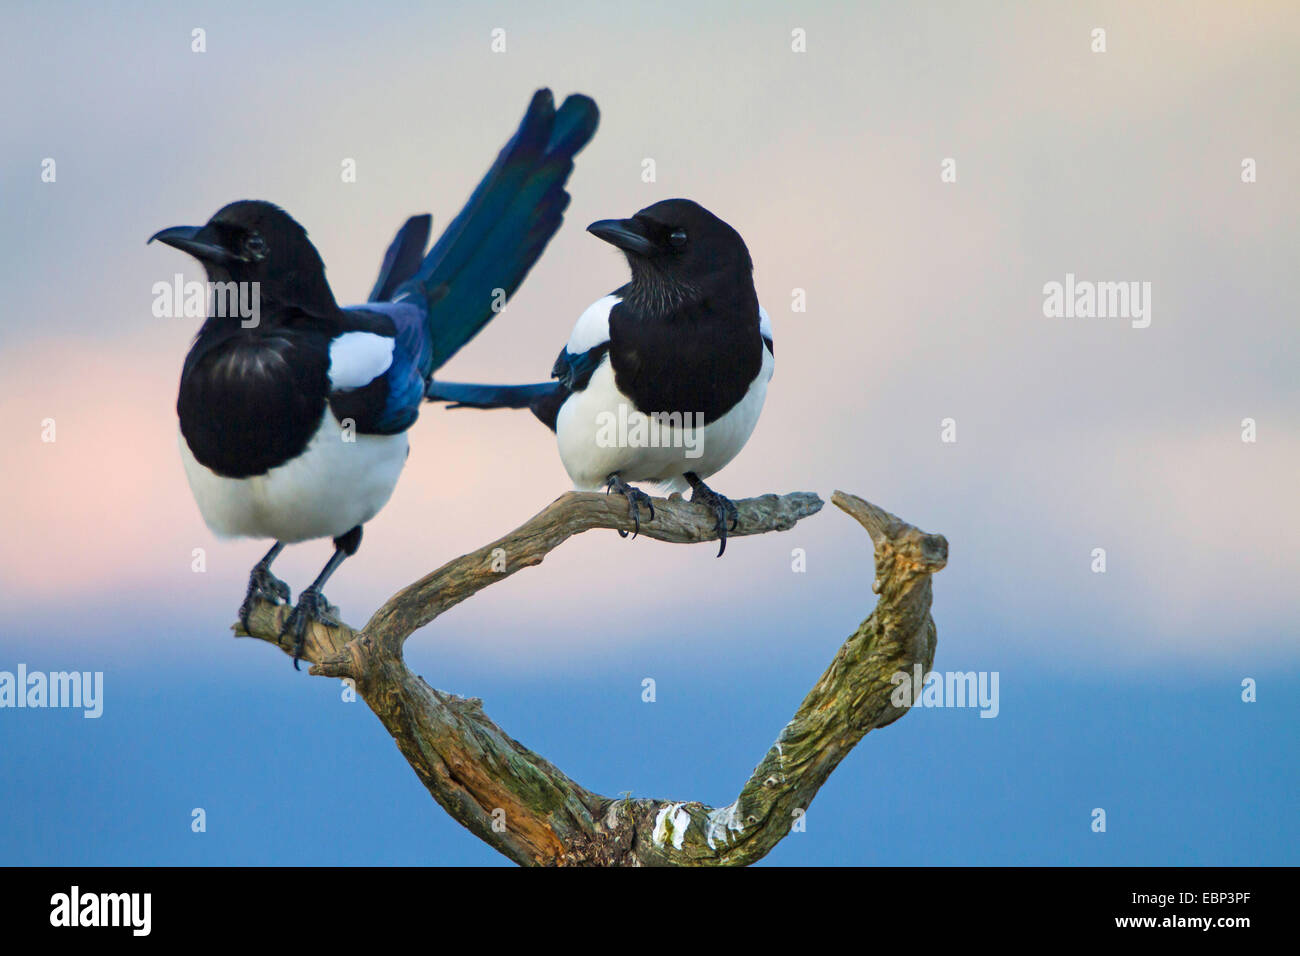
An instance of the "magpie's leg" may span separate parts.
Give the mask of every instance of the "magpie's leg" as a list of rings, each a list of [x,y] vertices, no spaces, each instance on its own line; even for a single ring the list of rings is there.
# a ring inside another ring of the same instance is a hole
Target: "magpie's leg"
[[[258,600],[263,600],[275,605],[288,602],[290,598],[290,590],[287,584],[270,573],[270,566],[285,547],[285,543],[277,541],[264,557],[255,565],[251,572],[246,595],[239,611],[239,622],[246,633],[249,629],[249,620],[254,604]]]
[[[644,503],[649,509],[649,520],[654,520],[655,512],[652,500],[648,494],[633,487],[623,480],[617,473],[613,473],[606,479],[606,493],[616,492],[625,496],[628,501],[629,515],[634,522],[633,538],[639,533],[639,504]],[[618,532],[621,537],[627,537],[627,532],[620,529]]]
[[[293,657],[295,670],[299,669],[299,664],[309,622],[314,621],[330,626],[336,626],[340,623],[332,612],[328,601],[321,591],[325,583],[346,558],[357,552],[362,536],[362,527],[358,525],[340,537],[334,538],[335,552],[312,584],[301,593],[298,602],[284,623],[281,635],[293,637]]]
[[[710,489],[694,472],[687,472],[684,476],[692,488],[691,501],[701,503],[713,510],[715,517],[715,529],[720,541],[719,558],[725,552],[728,530],[734,530],[738,523],[739,517],[738,509],[731,500]],[[729,520],[730,528],[726,525]]]

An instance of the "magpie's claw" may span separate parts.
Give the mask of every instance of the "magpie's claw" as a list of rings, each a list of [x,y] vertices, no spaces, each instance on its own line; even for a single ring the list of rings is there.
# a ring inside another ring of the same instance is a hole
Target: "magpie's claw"
[[[739,524],[739,511],[735,504],[728,498],[712,490],[701,481],[696,480],[693,485],[691,501],[701,503],[713,511],[715,518],[714,530],[721,542],[717,557],[721,557],[725,552],[729,530],[734,531]]]
[[[289,602],[291,593],[288,585],[283,581],[272,574],[269,569],[259,564],[252,569],[245,598],[239,610],[239,621],[244,631],[249,632],[249,619],[256,602],[260,600],[277,606]]]
[[[652,499],[649,495],[623,481],[617,474],[613,474],[606,480],[606,494],[616,492],[625,496],[628,501],[628,513],[634,524],[633,539],[639,534],[640,525],[639,510],[640,504],[644,503],[649,511],[649,520],[654,520],[655,511]],[[617,529],[620,537],[627,537],[628,531]]]
[[[715,517],[715,529],[721,542],[717,557],[721,557],[725,552],[729,530],[734,531],[738,525],[739,519],[738,508],[728,499],[719,495],[720,502],[713,505]],[[725,519],[730,519],[729,527]]]
[[[329,626],[338,626],[340,622],[335,615],[335,610],[318,588],[309,587],[300,594],[299,601],[285,620],[281,632],[281,638],[292,637],[294,669],[298,671],[309,623],[313,621]]]

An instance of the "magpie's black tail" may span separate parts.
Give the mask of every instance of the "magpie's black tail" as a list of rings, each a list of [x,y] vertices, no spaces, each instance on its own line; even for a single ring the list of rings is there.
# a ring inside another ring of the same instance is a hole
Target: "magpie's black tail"
[[[569,393],[559,381],[512,386],[471,384],[430,381],[426,389],[426,399],[447,402],[451,408],[472,408],[485,409],[508,408],[517,409],[528,408],[545,424],[554,431],[559,408]]]
[[[411,220],[394,242],[375,288],[378,293],[390,292],[395,299],[419,297],[427,303],[427,353],[421,370],[427,379],[500,312],[559,227],[570,198],[564,187],[573,166],[573,158],[593,136],[600,118],[595,102],[580,93],[568,96],[557,111],[550,89],[537,90],[519,127],[463,207],[424,257],[417,257],[428,228],[424,222]]]
[[[422,263],[432,224],[432,218],[428,213],[410,217],[399,231],[387,251],[381,267],[379,276],[368,299],[371,303],[387,301],[393,297],[399,285],[414,276]]]

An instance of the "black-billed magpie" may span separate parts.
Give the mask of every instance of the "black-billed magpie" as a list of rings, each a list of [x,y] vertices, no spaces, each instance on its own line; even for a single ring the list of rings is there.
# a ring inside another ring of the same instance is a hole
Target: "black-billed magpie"
[[[340,308],[326,280],[323,262],[301,225],[271,202],[243,200],[224,206],[203,227],[172,227],[151,237],[191,254],[203,264],[211,283],[255,283],[257,322],[212,310],[185,359],[178,397],[182,457],[191,488],[206,523],[218,535],[274,538],[274,546],[253,569],[239,618],[246,630],[254,600],[289,601],[290,591],[269,569],[286,544],[331,537],[336,550],[318,577],[303,591],[283,627],[293,641],[296,669],[309,620],[336,623],[321,588],[345,558],[357,552],[364,525],[387,503],[408,455],[407,429],[415,422],[432,374],[488,323],[524,278],[558,228],[570,198],[564,188],[576,154],[593,136],[599,119],[596,105],[588,96],[570,95],[557,111],[549,89],[536,92],[519,127],[462,209],[426,255],[431,216],[410,217],[388,249],[367,304]]]
[[[774,351],[770,321],[757,299],[748,249],[736,229],[691,200],[673,199],[652,204],[629,219],[596,221],[587,231],[623,250],[631,270],[631,281],[590,306],[581,316],[550,374],[557,381],[519,386],[479,385],[431,381],[426,395],[456,407],[527,408],[556,433],[561,459],[577,489],[615,491],[625,495],[637,530],[641,502],[655,515],[649,496],[627,483],[641,481],[661,484],[668,492],[692,489],[692,499],[713,509],[722,556],[738,515],[734,504],[703,482],[737,456],[757,424],[773,369]]]

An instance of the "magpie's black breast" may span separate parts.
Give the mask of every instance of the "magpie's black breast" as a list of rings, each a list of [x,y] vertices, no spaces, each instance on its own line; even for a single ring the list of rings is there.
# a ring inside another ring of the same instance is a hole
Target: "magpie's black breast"
[[[644,413],[701,413],[706,425],[723,416],[742,399],[761,370],[763,343],[759,330],[757,304],[745,302],[723,308],[704,304],[683,307],[667,319],[650,319],[635,315],[625,304],[615,306],[610,315],[610,358],[618,388]]]
[[[220,330],[201,332],[185,362],[177,405],[181,431],[195,459],[216,473],[233,479],[259,475],[301,454],[321,423],[330,390],[328,336],[319,332],[282,329],[250,334],[233,334]]]

